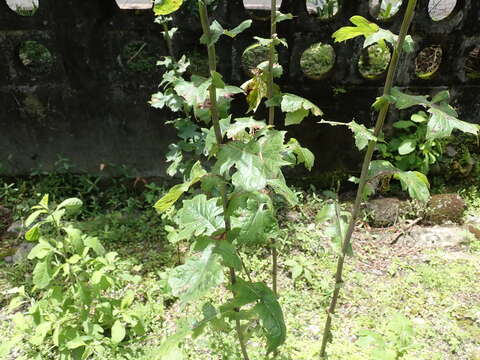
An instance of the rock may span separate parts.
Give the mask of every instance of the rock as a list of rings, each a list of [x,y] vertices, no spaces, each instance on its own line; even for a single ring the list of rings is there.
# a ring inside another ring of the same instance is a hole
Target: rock
[[[467,244],[471,241],[471,235],[466,228],[458,226],[433,226],[431,227],[417,227],[410,231],[409,237],[411,237],[414,244],[423,248],[452,248]]]
[[[8,227],[7,232],[8,233],[15,236],[21,236],[24,232],[24,227],[22,221],[15,221]]]
[[[375,227],[384,227],[392,225],[397,221],[400,211],[402,202],[396,198],[380,198],[369,201],[364,208],[364,214],[368,216],[370,224]]]
[[[461,224],[463,221],[464,214],[466,207],[465,201],[457,194],[441,194],[437,195],[433,195],[427,205],[426,217],[426,221],[431,224],[442,224],[448,222]]]
[[[30,252],[35,245],[34,243],[24,242],[16,249],[14,255],[5,257],[5,262],[15,264],[20,263],[26,260]]]

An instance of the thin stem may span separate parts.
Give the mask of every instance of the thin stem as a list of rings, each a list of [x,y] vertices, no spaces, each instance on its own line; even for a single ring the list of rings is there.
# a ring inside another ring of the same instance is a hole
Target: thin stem
[[[162,25],[164,30],[164,36],[167,46],[170,57],[174,58],[173,47],[172,43],[172,39],[171,39],[168,26],[166,22],[165,21]]]
[[[217,94],[215,85],[212,83],[209,88],[210,100],[210,110],[217,143],[219,147],[224,142],[219,123],[219,114],[217,106]],[[200,16],[203,32],[208,41],[211,37],[207,9],[203,1],[199,0],[198,3]],[[220,191],[221,193],[225,225],[225,229],[228,234],[231,230],[231,224],[230,217],[228,213],[228,205],[227,190],[225,184],[222,183]],[[242,354],[244,360],[249,360],[244,337],[241,325],[240,320],[236,318],[236,330]],[[210,43],[207,45],[209,68],[211,74],[216,71],[216,56],[215,45]],[[229,268],[231,285],[236,284],[236,274],[234,268]]]
[[[276,36],[276,0],[271,0],[271,10],[270,15],[271,27],[270,36],[272,41],[269,47],[268,81],[267,88],[267,96],[268,100],[271,100],[273,96],[274,78],[273,74],[273,70],[275,59],[275,45],[273,41]],[[278,252],[276,247],[276,243],[275,239],[272,239],[271,249],[272,259],[272,290],[276,297],[278,296],[277,287],[278,261]],[[275,120],[275,107],[270,105],[268,115],[268,123],[270,126],[274,126]]]
[[[273,238],[271,247],[272,251],[272,290],[275,296],[278,297],[278,288],[277,284],[278,282],[277,278],[278,270],[278,252],[276,246],[276,242]]]
[[[368,172],[372,157],[376,144],[376,140],[370,140],[364,159],[353,211],[345,237],[342,246],[342,251],[339,257],[335,277],[335,286],[330,305],[327,311],[327,315],[320,353],[321,358],[326,358],[326,347],[332,336],[331,331],[332,316],[335,312],[340,290],[343,284],[342,274],[346,255],[349,248],[356,221],[360,211],[360,207],[367,179]],[[408,30],[413,19],[417,0],[409,0],[407,8],[402,24],[399,36],[392,57],[387,76],[383,93],[384,96],[389,95],[391,91],[396,73],[399,60]],[[379,112],[375,127],[374,134],[377,138],[383,127],[389,108],[389,103],[385,103]]]
[[[270,35],[272,41],[269,46],[269,53],[268,76],[268,82],[267,97],[269,101],[273,96],[273,90],[274,80],[273,71],[275,56],[275,45],[273,41],[276,36],[276,0],[271,0],[271,28]],[[275,107],[271,105],[269,108],[268,124],[273,126],[275,119]]]

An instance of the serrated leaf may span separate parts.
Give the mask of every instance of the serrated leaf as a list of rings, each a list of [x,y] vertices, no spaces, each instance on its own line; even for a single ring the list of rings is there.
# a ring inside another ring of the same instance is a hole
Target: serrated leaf
[[[217,88],[224,88],[225,86],[225,82],[224,84],[223,78],[221,74],[215,71],[213,71],[211,72],[212,84]]]
[[[225,29],[224,34],[232,38],[234,38],[241,33],[251,26],[252,22],[252,20],[246,20],[244,21],[236,27],[230,30],[226,30]]]
[[[179,297],[183,303],[194,301],[206,295],[212,288],[217,286],[223,282],[223,269],[219,261],[218,255],[213,253],[213,243],[203,251],[200,256],[195,256],[189,259],[182,265],[177,267],[171,271],[168,281],[169,286],[171,287],[173,295]]]
[[[407,190],[411,198],[424,202],[427,202],[430,197],[429,188],[429,184],[428,180],[425,175],[419,172],[413,171],[404,172],[400,171],[393,176],[401,182],[403,190]]]
[[[431,140],[450,136],[453,130],[457,129],[465,133],[469,133],[474,135],[478,135],[479,129],[479,125],[465,122],[458,119],[437,108],[432,107],[428,111],[431,115],[430,119],[427,125],[427,132],[426,139]]]
[[[373,34],[379,30],[378,25],[370,22],[366,19],[361,16],[354,16],[349,20],[356,26],[352,27],[351,26],[343,27],[338,30],[331,35],[335,40],[335,42],[340,42],[348,40],[360,36],[364,36],[366,37]]]
[[[155,15],[157,16],[161,16],[168,15],[176,11],[180,8],[183,3],[183,0],[155,0],[154,3],[153,10]]]
[[[299,96],[293,94],[285,93],[283,96],[281,104],[281,111],[288,113],[286,117],[285,124],[286,125],[298,124],[302,122],[305,117],[308,116],[309,112],[316,116],[320,116],[324,113],[316,105],[306,99]]]
[[[430,101],[428,100],[428,96],[412,95],[407,94],[402,92],[397,88],[392,88],[390,96],[394,102],[397,109],[402,110],[413,106],[420,105],[425,106],[430,104]]]
[[[232,216],[232,229],[236,235],[236,239],[239,244],[260,244],[265,242],[269,236],[277,230],[278,226],[277,222],[271,209],[265,201],[261,197],[249,194],[239,197],[230,203],[229,212]]]
[[[259,315],[267,340],[267,353],[269,354],[285,342],[286,336],[286,327],[284,322],[283,313],[278,301],[270,288],[264,284],[259,282],[255,283],[248,282],[238,279],[236,283],[231,287],[235,295],[234,299],[228,304],[221,308],[239,308],[250,303],[257,302],[253,310]]]
[[[175,219],[180,228],[178,235],[178,239],[189,239],[194,236],[209,235],[224,228],[225,224],[222,215],[223,210],[218,204],[219,198],[213,198],[208,200],[204,194],[200,194],[189,200],[184,200],[182,208],[178,212]]]
[[[218,242],[213,250],[213,253],[219,254],[222,258],[224,264],[228,267],[232,268],[236,270],[241,270],[242,264],[240,259],[236,252],[235,246],[227,241],[223,240]]]
[[[186,338],[191,331],[185,324],[181,324],[179,330],[174,334],[165,339],[160,346],[157,353],[158,357],[155,359],[162,360],[184,360],[184,353],[179,348],[180,343]]]
[[[111,332],[111,339],[114,344],[118,344],[123,341],[126,335],[126,331],[125,327],[120,320],[117,320],[112,327]]]
[[[264,128],[268,125],[263,121],[258,121],[251,117],[246,117],[240,118],[235,119],[233,123],[229,125],[227,129],[226,134],[229,139],[238,140],[251,138],[253,136],[252,133],[256,131]],[[247,133],[247,129],[251,130]]]
[[[293,152],[296,156],[297,161],[295,162],[298,164],[303,163],[305,167],[309,170],[311,170],[314,164],[315,157],[313,153],[308,149],[301,146],[299,142],[295,138],[291,138],[288,143],[287,146],[289,150],[293,151]]]
[[[213,45],[218,41],[222,34],[224,34],[225,30],[220,23],[216,20],[214,20],[211,24],[210,26],[209,37],[206,36],[206,34],[203,34],[200,39],[200,43],[208,46],[212,46]]]
[[[359,150],[363,150],[368,144],[371,141],[378,141],[377,137],[375,137],[372,130],[366,128],[363,124],[359,124],[354,121],[349,122],[349,127],[354,134],[355,141],[356,145]]]

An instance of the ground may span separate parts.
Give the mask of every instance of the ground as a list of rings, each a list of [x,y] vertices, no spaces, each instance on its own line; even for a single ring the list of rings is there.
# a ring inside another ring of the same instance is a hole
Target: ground
[[[333,341],[329,349],[330,359],[378,359],[373,355],[383,341],[386,352],[396,350],[404,340],[405,355],[400,359],[477,360],[480,347],[480,293],[477,286],[480,273],[480,241],[472,235],[464,242],[442,246],[417,244],[398,236],[402,228],[406,233],[414,229],[404,220],[389,228],[372,228],[361,218],[354,234],[354,257],[348,257],[338,310],[334,318]],[[162,271],[182,261],[187,245],[172,246],[165,241],[164,222],[149,206],[163,193],[162,188],[151,184],[142,194],[137,190],[128,190],[124,182],[118,182],[105,189],[82,194],[86,207],[81,225],[84,230],[100,236],[105,246],[119,252],[121,258],[129,261],[132,271],[142,275],[141,283],[135,287],[139,295],[134,306],[143,308],[149,330],[146,338],[130,345],[136,359],[152,359],[163,337],[175,329],[175,321],[186,313],[198,314],[200,310],[193,307],[180,308],[175,299],[162,293]],[[299,192],[303,199],[301,207],[282,210],[283,237],[279,242],[279,292],[288,331],[287,343],[281,347],[277,359],[290,360],[315,359],[319,350],[327,305],[332,290],[336,256],[315,217],[323,203],[320,191]],[[241,359],[232,331],[221,335],[207,329],[208,335],[186,343],[188,359]],[[0,319],[0,337],[8,340],[13,331],[6,305],[11,297],[4,291],[20,285],[30,286],[31,266],[25,261],[12,266],[0,260]],[[38,198],[43,187],[26,188],[28,181],[23,180],[3,187],[0,197],[2,203],[13,211],[12,219],[23,217]],[[270,251],[259,249],[248,254],[244,260],[254,279],[269,281],[270,265]],[[463,193],[468,199],[467,216],[476,217],[480,211],[478,189],[474,188]],[[253,332],[248,342],[251,359],[264,359],[263,341]],[[21,237],[3,236],[0,253],[21,241]],[[226,288],[219,288],[210,297],[216,304],[230,296]],[[28,359],[30,355],[21,345],[11,355],[10,359]],[[413,328],[414,334],[392,331],[400,320]],[[56,184],[61,189],[61,180],[51,177],[46,187]],[[67,192],[55,195],[60,199],[73,194]],[[84,180],[83,191],[87,191],[89,182]],[[381,341],[375,345],[370,342],[375,337]]]

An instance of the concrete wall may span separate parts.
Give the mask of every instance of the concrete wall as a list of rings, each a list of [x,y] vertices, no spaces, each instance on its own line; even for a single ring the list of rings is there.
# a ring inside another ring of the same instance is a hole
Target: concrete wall
[[[38,10],[33,17],[20,16],[10,9],[5,0],[0,1],[0,172],[11,174],[25,174],[38,167],[49,169],[60,155],[71,160],[79,171],[96,171],[102,163],[123,164],[135,168],[143,176],[163,175],[164,155],[168,145],[174,138],[174,131],[164,123],[172,114],[152,109],[146,104],[161,78],[160,70],[140,73],[129,69],[122,54],[125,45],[132,41],[147,41],[149,52],[157,59],[167,53],[159,25],[153,23],[151,10],[121,10],[114,0],[40,0]],[[373,120],[370,105],[381,91],[384,78],[364,79],[358,71],[357,63],[362,51],[360,40],[341,44],[332,44],[331,35],[333,31],[347,24],[350,17],[359,14],[371,19],[367,1],[344,0],[338,15],[332,19],[322,21],[308,13],[305,1],[283,0],[281,10],[296,15],[293,21],[280,23],[279,34],[288,40],[289,48],[280,50],[280,61],[286,70],[281,84],[286,91],[297,93],[314,101],[323,109],[327,120],[349,121],[353,118],[370,126]],[[458,0],[454,12],[444,20],[434,23],[428,15],[428,0],[420,0],[412,31],[417,45],[416,52],[404,56],[397,83],[415,92],[429,93],[450,87],[463,120],[477,122],[480,109],[480,81],[466,78],[464,65],[470,51],[480,44],[480,2],[473,0]],[[350,133],[343,129],[317,125],[316,119],[309,119],[299,128],[292,129],[292,134],[317,154],[317,171],[358,168],[359,154],[354,149]],[[240,55],[245,47],[251,44],[255,35],[268,36],[269,27],[261,12],[256,14],[253,26],[234,41],[223,38],[219,44],[220,69],[230,82],[239,84],[247,79],[240,65]],[[305,49],[319,41],[333,45],[336,53],[336,63],[332,71],[322,80],[312,80],[304,76],[300,66],[300,57]],[[179,54],[201,48],[198,44],[200,29],[196,16],[186,11],[179,11],[173,20],[180,29],[175,38],[175,52]],[[47,47],[56,59],[47,73],[37,74],[23,64],[18,55],[19,47],[26,40],[35,40]],[[443,52],[442,64],[434,77],[427,80],[417,78],[414,69],[415,57],[423,48],[433,44],[441,45]],[[235,25],[253,15],[244,8],[242,0],[223,0],[213,14],[226,27]],[[402,8],[391,20],[383,22],[382,26],[398,33],[406,0]],[[235,112],[245,110],[244,103],[234,103]]]

